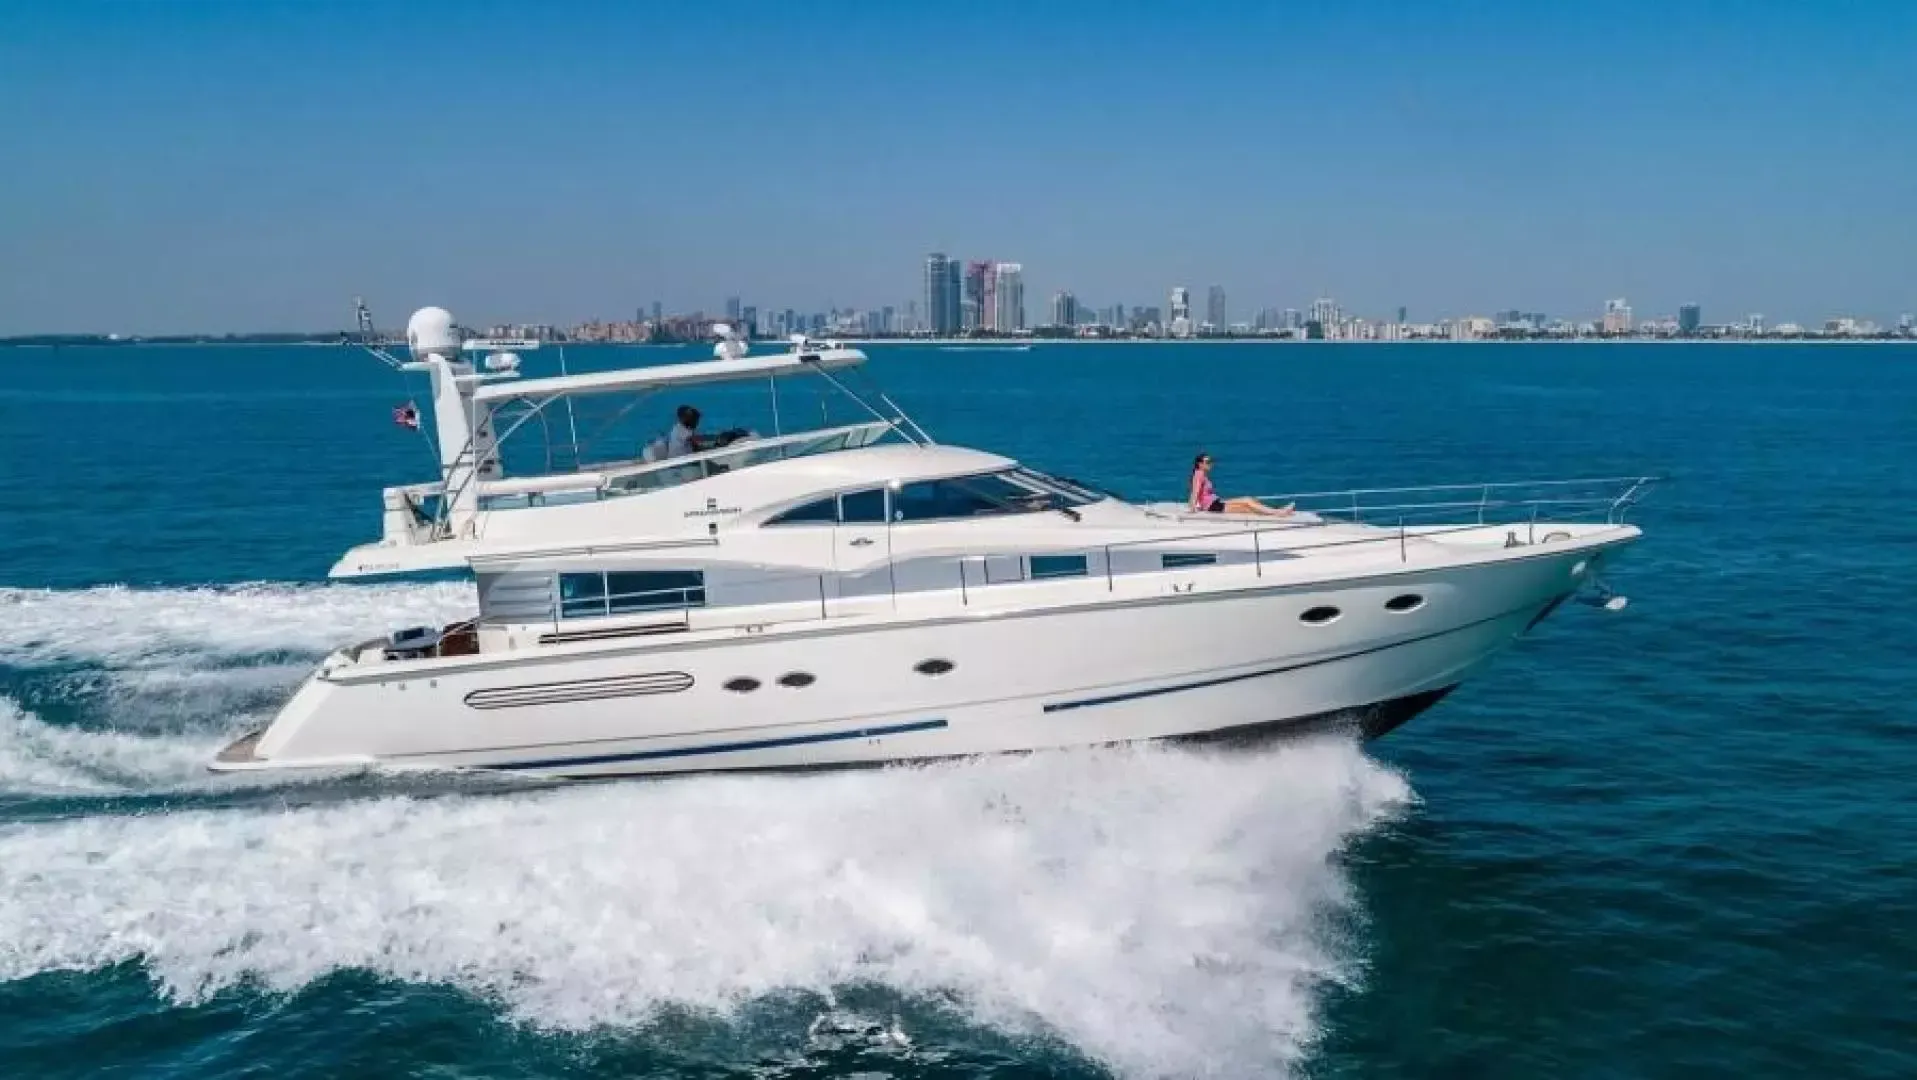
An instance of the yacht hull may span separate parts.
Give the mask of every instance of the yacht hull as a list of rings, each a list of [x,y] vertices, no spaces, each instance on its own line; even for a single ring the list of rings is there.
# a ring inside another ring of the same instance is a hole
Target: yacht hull
[[[1338,725],[1378,736],[1438,701],[1589,580],[1613,539],[1490,562],[1425,568],[1336,583],[1178,592],[1142,600],[915,620],[863,618],[766,627],[719,640],[677,643],[663,637],[556,655],[440,662],[426,672],[316,673],[303,684],[270,727],[230,747],[212,766],[225,771],[375,765],[495,770],[568,778],[847,766],[1155,739],[1252,739]]]

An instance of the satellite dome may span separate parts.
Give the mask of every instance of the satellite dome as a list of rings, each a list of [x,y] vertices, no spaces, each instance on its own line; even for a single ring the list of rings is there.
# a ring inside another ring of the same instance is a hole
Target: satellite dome
[[[451,313],[441,307],[425,307],[415,312],[407,322],[407,337],[409,348],[417,360],[432,354],[450,360],[457,358],[460,346],[460,339]]]

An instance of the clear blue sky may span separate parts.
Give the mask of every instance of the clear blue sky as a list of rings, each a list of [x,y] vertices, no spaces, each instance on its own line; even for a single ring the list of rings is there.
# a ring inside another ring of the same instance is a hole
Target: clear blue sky
[[[1061,286],[1092,303],[1161,303],[1170,285],[1225,286],[1234,318],[1328,294],[1371,314],[1407,305],[1415,318],[1516,308],[1577,316],[1624,295],[1642,316],[1700,301],[1710,322],[1754,311],[1806,321],[1849,312],[1882,320],[1917,307],[1917,2],[1517,0],[1230,4],[969,0],[963,3],[436,3],[0,0],[0,332],[324,328],[346,324],[351,295],[364,294],[389,324],[431,301],[471,322],[626,317],[641,302],[717,310],[730,293],[769,307],[872,306],[915,298],[924,253],[1022,261],[1033,313]]]

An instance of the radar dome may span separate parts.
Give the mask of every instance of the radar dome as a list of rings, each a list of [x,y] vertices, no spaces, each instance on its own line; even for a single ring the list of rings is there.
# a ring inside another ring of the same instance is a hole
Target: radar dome
[[[450,360],[458,359],[460,341],[451,313],[441,307],[425,307],[415,312],[407,323],[407,336],[409,348],[416,360],[432,354]]]

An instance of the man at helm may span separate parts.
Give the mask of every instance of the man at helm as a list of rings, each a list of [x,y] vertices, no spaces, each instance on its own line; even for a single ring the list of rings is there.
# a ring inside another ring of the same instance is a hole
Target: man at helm
[[[697,430],[701,417],[699,410],[691,405],[680,405],[675,412],[676,421],[670,431],[654,440],[645,450],[645,460],[652,461],[683,456],[725,446],[751,433],[739,427],[714,435],[700,434]]]
[[[676,411],[676,422],[667,435],[666,457],[677,457],[710,449],[719,444],[716,439],[698,434],[697,430],[701,417],[699,410],[689,405],[680,405]]]

